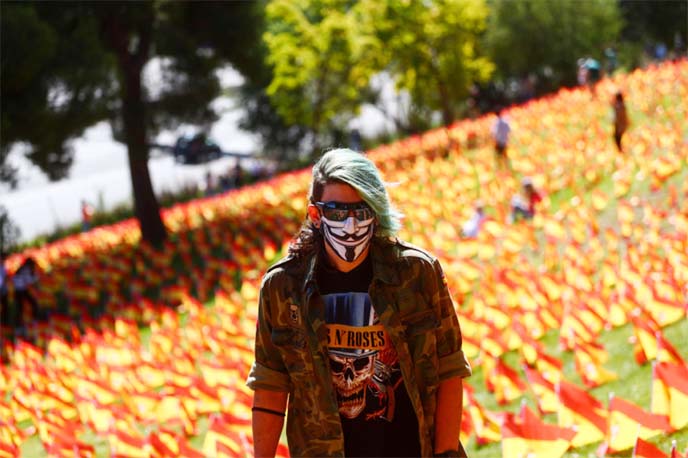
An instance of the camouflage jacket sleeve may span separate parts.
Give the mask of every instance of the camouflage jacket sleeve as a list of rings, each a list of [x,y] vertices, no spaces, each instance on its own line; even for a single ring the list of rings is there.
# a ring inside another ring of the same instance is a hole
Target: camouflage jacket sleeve
[[[272,338],[273,326],[272,322],[273,306],[279,305],[274,303],[279,296],[274,289],[274,276],[269,273],[263,280],[260,292],[258,315],[255,340],[255,359],[247,379],[247,385],[252,389],[263,389],[273,391],[291,391],[291,382],[280,353],[274,344]]]
[[[434,280],[429,283],[436,285],[432,297],[433,309],[440,309],[440,325],[437,331],[437,348],[439,359],[439,377],[440,381],[456,376],[467,377],[471,375],[471,367],[462,350],[462,336],[456,311],[449,291],[444,273],[438,260],[434,258],[433,265]]]

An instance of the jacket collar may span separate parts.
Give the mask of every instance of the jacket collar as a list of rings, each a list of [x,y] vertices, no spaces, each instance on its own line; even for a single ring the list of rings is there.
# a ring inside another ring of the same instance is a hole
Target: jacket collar
[[[396,268],[399,257],[399,250],[396,243],[396,239],[387,239],[373,238],[368,256],[372,256],[373,272],[373,282],[377,280],[390,285],[398,285],[400,281],[399,275]],[[303,286],[304,291],[316,284],[316,275],[318,266],[318,262],[322,262],[317,251],[305,258],[304,262],[305,272]]]

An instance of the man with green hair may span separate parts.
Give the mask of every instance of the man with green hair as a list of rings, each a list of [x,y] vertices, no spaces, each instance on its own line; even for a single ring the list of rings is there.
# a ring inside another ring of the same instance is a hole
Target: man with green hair
[[[325,153],[313,168],[307,216],[286,257],[267,270],[261,286],[254,361],[247,383],[255,391],[253,409],[253,432],[256,457],[274,456],[283,426],[287,406],[287,439],[291,456],[466,456],[459,440],[462,405],[462,379],[472,373],[463,351],[459,323],[441,266],[435,257],[396,238],[402,215],[390,205],[388,193],[375,165],[362,154],[346,149],[336,149]]]

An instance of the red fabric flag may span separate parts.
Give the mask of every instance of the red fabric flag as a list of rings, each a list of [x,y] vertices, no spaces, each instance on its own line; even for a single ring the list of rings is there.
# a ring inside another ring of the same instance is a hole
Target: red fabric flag
[[[151,458],[173,458],[179,456],[179,454],[173,450],[155,433],[151,433],[148,438],[148,442],[149,442],[152,448],[151,453]]]
[[[647,439],[656,435],[672,431],[667,416],[654,414],[645,411],[638,406],[628,401],[618,397],[612,397],[609,404],[609,424],[607,436],[607,445],[610,452],[615,453],[633,447],[634,443],[633,437],[637,436],[643,439]]]
[[[494,368],[488,376],[494,388],[495,397],[498,403],[502,405],[506,404],[522,396],[527,387],[521,379],[516,371],[501,360],[501,358],[497,358],[496,363]]]
[[[520,415],[507,413],[502,424],[502,444],[503,456],[510,457],[560,458],[570,446],[570,442],[577,433],[571,428],[563,428],[545,423],[524,405]]]
[[[466,392],[468,399],[467,414],[471,416],[471,420],[473,424],[477,445],[484,445],[493,442],[497,442],[501,440],[500,426],[502,417],[501,413],[492,412],[485,409],[478,402],[469,392]]]
[[[680,429],[688,425],[688,393],[688,367],[669,363],[656,363],[653,368],[652,397],[651,412],[664,415],[668,415],[671,426],[675,429]]]
[[[544,378],[554,384],[558,383],[563,377],[562,370],[563,372],[563,362],[559,359],[546,353],[540,353],[536,362],[535,365],[537,369]]]
[[[676,440],[672,440],[672,447],[670,453],[670,458],[684,458],[677,449],[677,444]]]
[[[203,453],[191,447],[191,445],[185,439],[181,438],[178,443],[179,447],[179,456],[186,458],[206,458]]]
[[[602,366],[601,361],[606,358],[606,352],[601,353],[592,346],[575,342],[574,345],[574,359],[576,369],[584,384],[589,387],[595,387],[617,379],[617,374]]]
[[[0,458],[14,458],[20,456],[20,451],[19,446],[15,445],[11,443],[7,443],[0,441]]]
[[[647,303],[646,307],[649,313],[653,316],[660,326],[666,326],[686,318],[686,311],[685,304],[678,300],[667,299],[658,295],[653,291],[653,300],[651,300]]]
[[[545,348],[541,343],[530,336],[520,323],[514,321],[514,328],[521,338],[522,342],[520,349],[522,355],[529,366],[534,366],[540,354],[545,353]]]
[[[279,443],[277,449],[276,454],[276,458],[288,458],[290,457],[289,450],[287,445],[283,443]]]
[[[556,392],[555,385],[543,377],[537,370],[529,368],[528,366],[524,364],[523,368],[527,381],[537,400],[538,408],[541,413],[555,413],[559,406],[559,401]]]
[[[637,310],[630,314],[630,320],[633,324],[633,328],[636,341],[634,348],[634,353],[638,364],[642,364],[657,357],[657,340],[656,335],[660,330],[659,325],[647,314],[641,313]]]
[[[658,362],[667,362],[676,364],[684,366],[688,366],[686,362],[679,353],[663,335],[661,331],[657,331],[656,334],[657,356],[656,358]]]
[[[77,458],[91,458],[95,457],[95,448],[93,445],[87,444],[78,440],[75,435],[56,432],[53,435],[52,442],[46,444],[46,450],[49,455],[60,456],[67,456]]]
[[[645,441],[638,436],[635,446],[633,450],[632,458],[665,458],[668,456],[653,444]]]
[[[229,448],[226,450],[230,450],[235,454],[229,456],[241,456],[243,449],[242,442],[238,430],[225,423],[219,415],[211,415],[208,430],[205,437],[203,447],[203,452],[209,456],[213,456],[221,450],[217,447],[221,444]]]
[[[148,453],[146,449],[146,443],[144,439],[139,437],[136,437],[126,432],[118,430],[108,436],[112,458],[120,457],[137,458],[148,458]]]
[[[607,411],[599,401],[582,389],[572,383],[562,380],[558,385],[558,393],[560,401],[560,405],[558,413],[558,420],[559,426],[577,428],[577,433],[572,442],[573,447],[577,447],[599,441],[604,439],[607,428]]]
[[[82,425],[75,421],[70,421],[63,418],[58,414],[50,412],[35,411],[36,416],[34,419],[35,426],[37,427],[40,439],[46,446],[52,444],[63,434],[75,437],[82,431]]]

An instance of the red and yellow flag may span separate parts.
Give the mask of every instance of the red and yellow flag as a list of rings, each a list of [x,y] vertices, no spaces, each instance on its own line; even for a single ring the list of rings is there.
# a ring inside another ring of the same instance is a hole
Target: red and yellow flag
[[[520,415],[516,415],[509,413],[505,416],[502,425],[502,449],[504,457],[525,458],[560,458],[570,446],[576,432],[570,428],[563,428],[545,423],[534,413],[524,405]]]
[[[558,392],[560,403],[558,414],[558,426],[576,429],[577,433],[572,442],[573,447],[578,447],[599,441],[605,438],[607,426],[607,411],[600,402],[587,392],[570,382],[563,380],[558,383]]]
[[[636,435],[642,439],[647,439],[656,435],[671,431],[671,427],[667,417],[663,415],[653,414],[645,411],[638,406],[628,401],[618,397],[612,397],[609,404],[609,423],[606,442],[610,452],[615,453],[633,447]]]
[[[651,399],[651,412],[661,415],[668,415],[671,426],[675,429],[680,429],[688,425],[688,393],[688,367],[669,363],[656,363],[653,367],[652,396]]]
[[[633,449],[632,458],[667,458],[666,454],[653,444],[642,439],[639,436],[636,441],[635,445]]]

